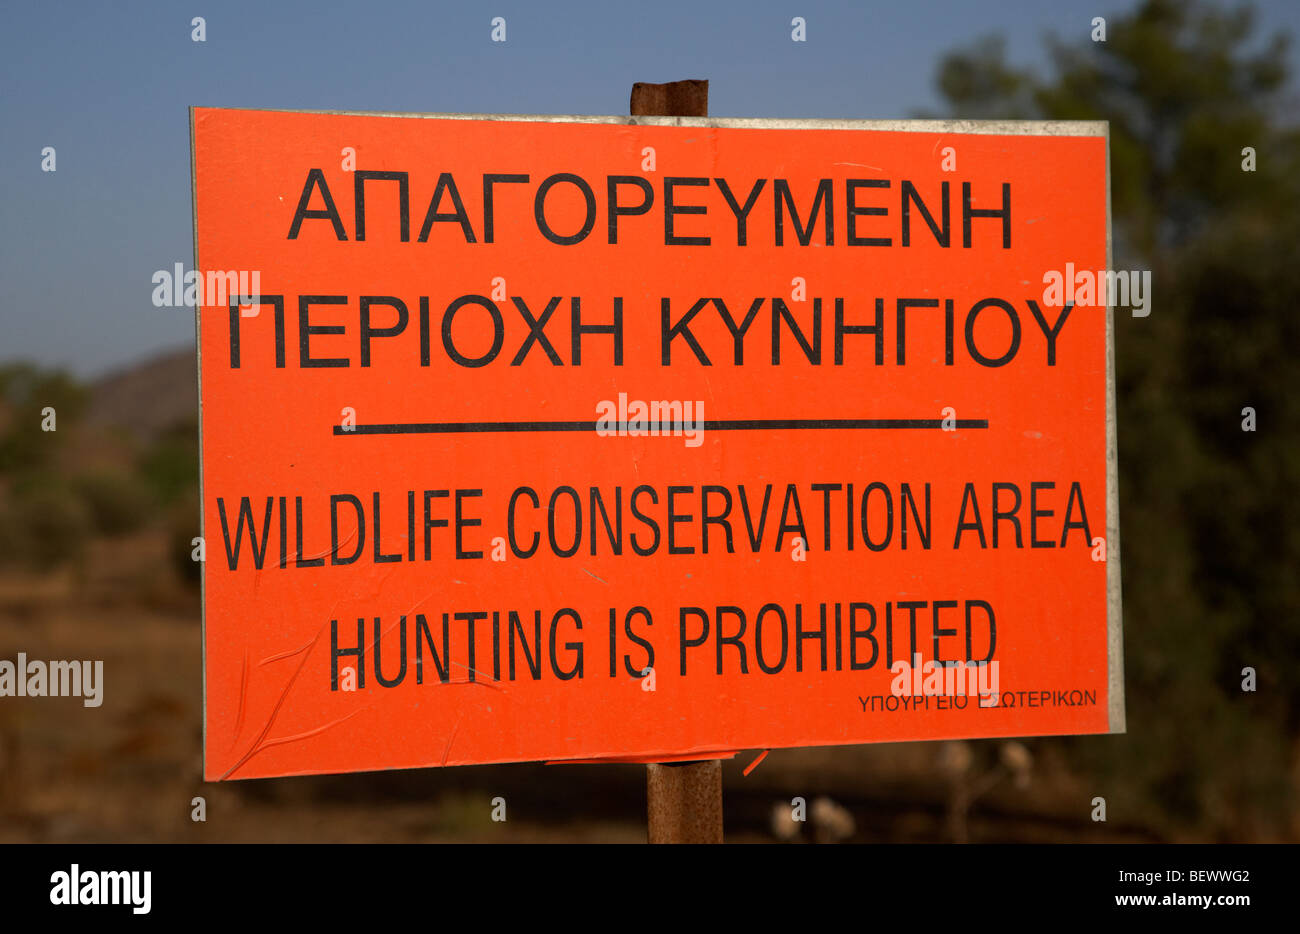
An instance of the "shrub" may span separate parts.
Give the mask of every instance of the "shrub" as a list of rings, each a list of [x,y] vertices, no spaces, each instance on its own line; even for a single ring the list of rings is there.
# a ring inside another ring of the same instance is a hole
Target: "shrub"
[[[95,531],[110,536],[123,535],[137,530],[143,526],[150,517],[153,501],[147,488],[137,477],[119,470],[101,470],[78,477],[75,483],[76,488],[86,506],[91,523]]]

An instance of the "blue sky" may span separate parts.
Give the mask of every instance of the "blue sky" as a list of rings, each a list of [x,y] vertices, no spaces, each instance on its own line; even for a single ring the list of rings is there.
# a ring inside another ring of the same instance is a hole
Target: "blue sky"
[[[1091,18],[1130,9],[1134,4],[1019,0],[884,3],[842,2],[502,2],[445,4],[426,2],[128,2],[69,4],[5,0],[0,62],[0,362],[25,358],[90,376],[193,341],[192,311],[152,306],[152,272],[193,263],[188,124],[189,105],[404,111],[623,114],[633,82],[708,77],[713,116],[892,118],[939,106],[932,85],[939,55],[989,33],[1003,34],[1012,61],[1043,67],[1043,35],[1086,36]],[[1270,0],[1257,4],[1261,27],[1300,32],[1300,1]],[[488,37],[492,16],[507,18],[507,43],[494,45]],[[790,20],[797,15],[807,19],[807,43],[790,42]],[[56,147],[57,172],[40,172],[41,150]],[[206,43],[191,42],[192,17],[206,18]]]

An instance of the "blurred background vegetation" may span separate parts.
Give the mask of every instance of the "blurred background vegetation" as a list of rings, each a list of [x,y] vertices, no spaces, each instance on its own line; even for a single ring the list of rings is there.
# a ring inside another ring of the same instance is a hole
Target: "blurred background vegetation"
[[[1115,314],[1128,734],[1025,741],[776,751],[751,778],[739,781],[739,766],[727,765],[727,830],[732,838],[785,837],[766,803],[819,790],[840,800],[834,839],[1162,839],[1207,841],[1300,840],[1300,409],[1295,368],[1300,299],[1300,135],[1287,88],[1286,37],[1256,35],[1249,10],[1153,0],[1124,17],[1107,17],[1106,42],[1063,42],[1049,37],[1050,73],[1036,73],[1008,61],[1003,43],[994,35],[947,54],[938,64],[937,81],[951,117],[1109,120],[1116,267],[1153,270],[1153,302],[1149,318]],[[72,581],[62,591],[82,608],[119,602],[163,609],[190,629],[197,646],[198,566],[190,560],[191,538],[198,533],[196,409],[193,350],[82,387],[61,373],[15,364],[0,369],[0,620],[32,611],[5,581],[63,575]],[[471,835],[465,802],[485,798],[485,786],[551,801],[565,785],[584,788],[582,803],[594,828],[575,830],[573,803],[556,805],[571,822],[555,832],[564,838],[635,838],[642,820],[641,770],[587,766],[580,786],[566,766],[451,770],[445,777],[408,772],[240,783],[236,788],[204,792],[197,780],[196,717],[188,703],[145,694],[136,717],[102,754],[172,756],[183,764],[154,763],[159,775],[182,774],[195,793],[222,794],[249,807],[270,803],[281,816],[294,802],[410,802],[412,837]],[[1106,795],[1112,828],[1093,826],[1079,801]],[[139,774],[82,762],[89,775],[111,773],[138,795]],[[433,788],[447,801],[447,813],[430,824],[425,806]],[[44,406],[57,409],[57,433],[40,430]],[[1258,691],[1242,692],[1242,668],[1258,671]],[[1243,408],[1256,412],[1257,431],[1243,432]],[[111,559],[136,549],[134,571]],[[1243,148],[1255,150],[1255,171],[1243,171]],[[33,837],[51,837],[27,808]],[[197,676],[197,658],[187,660],[189,697]],[[347,816],[333,826],[347,839]]]
[[[1249,9],[1225,11],[1201,4],[1154,0],[1124,19],[1108,19],[1106,42],[1049,43],[1055,71],[1045,77],[1008,64],[1002,42],[990,37],[947,56],[939,66],[939,86],[954,117],[1109,120],[1115,268],[1153,270],[1153,310],[1148,318],[1115,315],[1121,534],[1129,733],[1113,742],[1062,741],[1079,767],[1117,781],[1162,829],[1199,826],[1212,838],[1254,837],[1281,821],[1295,834],[1300,715],[1300,526],[1296,503],[1300,487],[1300,407],[1295,396],[1300,327],[1300,134],[1285,102],[1287,36],[1256,37]],[[1258,671],[1258,692],[1242,693],[1242,667]],[[1256,411],[1257,431],[1243,432],[1243,408]],[[1255,151],[1255,171],[1243,171],[1246,146]]]

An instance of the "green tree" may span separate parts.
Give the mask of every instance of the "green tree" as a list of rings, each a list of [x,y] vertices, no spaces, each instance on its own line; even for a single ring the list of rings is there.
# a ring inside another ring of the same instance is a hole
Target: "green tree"
[[[82,412],[85,402],[85,390],[64,372],[45,370],[27,363],[18,363],[0,367],[0,465],[0,475],[10,475],[39,469],[51,463],[59,442]],[[44,411],[48,408],[54,410],[54,431],[43,431]]]
[[[1300,821],[1286,775],[1296,767],[1294,738],[1300,726],[1300,597],[1297,495],[1300,491],[1300,409],[1292,392],[1300,335],[1294,305],[1300,294],[1300,269],[1294,254],[1300,231],[1300,134],[1280,118],[1280,98],[1288,83],[1285,35],[1256,40],[1249,8],[1226,12],[1202,4],[1149,0],[1129,15],[1107,17],[1107,42],[1047,40],[1053,71],[1046,76],[1008,64],[1002,42],[987,38],[943,58],[936,81],[951,114],[958,117],[1108,120],[1116,267],[1153,271],[1152,313],[1146,319],[1115,315],[1121,531],[1129,735],[1063,742],[1075,759],[1163,832],[1241,837],[1298,833]],[[1242,667],[1259,671],[1259,692],[1241,692]],[[1245,407],[1256,412],[1257,431],[1241,430]],[[1256,172],[1243,171],[1243,148],[1256,151]]]

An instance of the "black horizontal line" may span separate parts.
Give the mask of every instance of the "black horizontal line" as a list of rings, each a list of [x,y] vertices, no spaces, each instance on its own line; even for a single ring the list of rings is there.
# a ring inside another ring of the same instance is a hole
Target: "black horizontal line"
[[[647,436],[675,434],[684,430],[703,431],[854,430],[942,430],[945,419],[725,419],[704,421],[703,426],[661,423],[657,429],[644,428],[638,422],[637,431]],[[334,425],[334,435],[509,433],[595,432],[599,423],[595,420],[580,421],[508,421],[360,424],[353,426]],[[987,419],[959,419],[954,421],[956,429],[985,429],[989,427]],[[600,426],[604,430],[627,431],[628,422]]]

